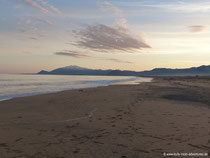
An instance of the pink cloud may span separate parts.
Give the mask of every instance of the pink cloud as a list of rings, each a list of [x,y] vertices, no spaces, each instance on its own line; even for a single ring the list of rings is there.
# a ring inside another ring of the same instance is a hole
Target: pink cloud
[[[60,10],[51,5],[48,7],[51,7],[49,8],[55,12],[60,14],[62,12]]]
[[[107,12],[115,15],[116,16],[121,16],[122,15],[122,11],[111,3],[107,1],[103,1],[105,2],[101,3],[100,8],[103,12]]]
[[[48,13],[48,10],[43,7],[39,4],[38,3],[31,0],[24,0],[24,2],[35,8],[37,8],[44,13]]]
[[[74,51],[64,51],[62,52],[57,52],[53,54],[57,55],[66,56],[77,58],[85,58],[92,57],[88,55],[80,52]]]
[[[42,22],[49,25],[53,25],[53,23],[48,20],[43,19],[39,18],[36,18],[37,21]]]
[[[61,12],[59,9],[54,6],[43,0],[38,0],[41,4],[49,8],[53,11],[60,14]]]
[[[200,25],[192,25],[194,26],[189,26],[189,28],[190,32],[195,33],[199,33],[204,31],[208,28],[206,26]]]

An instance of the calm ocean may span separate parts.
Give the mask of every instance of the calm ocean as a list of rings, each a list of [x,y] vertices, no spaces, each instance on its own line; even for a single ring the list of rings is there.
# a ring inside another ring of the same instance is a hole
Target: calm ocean
[[[69,76],[55,75],[22,75],[20,74],[16,75],[12,75],[0,74],[0,101],[12,98],[42,94],[61,91],[66,90],[76,89],[87,88],[102,86],[106,86],[108,85],[122,83],[131,84],[139,82],[150,82],[151,78],[132,77],[112,76],[73,76],[67,75]]]

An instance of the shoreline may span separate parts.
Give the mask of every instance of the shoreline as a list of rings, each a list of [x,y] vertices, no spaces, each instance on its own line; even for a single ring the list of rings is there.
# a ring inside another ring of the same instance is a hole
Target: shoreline
[[[6,98],[4,99],[0,99],[0,102],[12,99],[16,99],[14,98]]]
[[[25,97],[36,96],[42,95],[46,94],[57,93],[65,91],[70,91],[84,89],[94,88],[103,87],[115,85],[132,85],[144,83],[148,82],[152,82],[153,78],[151,77],[140,77],[138,78],[142,78],[146,80],[140,81],[138,82],[137,80],[131,81],[126,81],[118,82],[106,85],[102,85],[90,87],[79,88],[69,89],[51,92],[36,93],[32,93],[28,95],[24,95],[23,93],[23,96],[12,97],[3,99],[0,99],[0,102],[9,100],[19,98]]]
[[[0,102],[0,157],[62,157],[67,158],[71,157],[78,158],[91,158],[93,157],[108,158],[151,157],[162,158],[164,153],[210,153],[210,98],[208,95],[210,91],[210,78],[194,77],[158,77],[151,82],[134,85],[112,85],[101,87],[76,90],[67,90],[60,92],[17,98]]]

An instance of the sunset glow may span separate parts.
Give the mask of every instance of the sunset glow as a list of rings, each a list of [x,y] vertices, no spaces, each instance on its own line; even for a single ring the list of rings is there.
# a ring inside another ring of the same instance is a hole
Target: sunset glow
[[[107,1],[99,0],[79,0],[75,1],[71,0],[1,0],[0,5],[0,73],[35,73],[40,71],[41,69],[50,70],[60,67],[71,65],[76,65],[89,68],[100,69],[115,69],[140,71],[163,67],[172,68],[184,68],[203,65],[209,65],[210,61],[210,33],[209,29],[210,9],[210,0],[204,0],[200,1],[196,0],[149,0],[145,1],[135,0],[111,0]]]

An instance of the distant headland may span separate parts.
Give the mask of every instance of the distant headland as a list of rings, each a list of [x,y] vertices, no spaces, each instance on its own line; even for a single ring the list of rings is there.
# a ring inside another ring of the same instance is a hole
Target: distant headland
[[[178,69],[162,68],[156,68],[152,70],[148,71],[139,71],[119,70],[115,70],[107,69],[109,70],[94,69],[90,69],[77,66],[73,65],[74,66],[69,66],[56,69],[51,71],[47,71],[43,70],[38,73],[38,74],[43,75],[87,75],[114,76],[197,76],[195,75],[203,76],[210,75],[210,65],[207,66],[203,65],[198,67],[194,67],[182,69]]]

